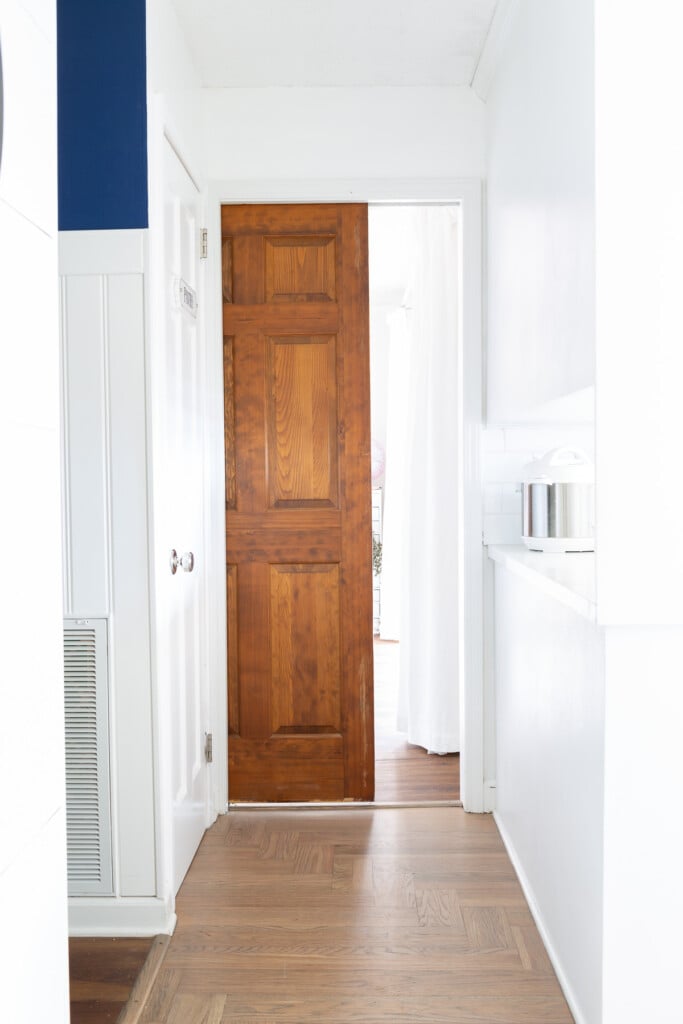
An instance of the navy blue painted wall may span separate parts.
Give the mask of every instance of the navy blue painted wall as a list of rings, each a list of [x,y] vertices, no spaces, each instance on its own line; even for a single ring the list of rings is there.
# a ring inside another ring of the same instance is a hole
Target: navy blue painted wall
[[[57,0],[59,230],[140,228],[148,225],[145,0]]]

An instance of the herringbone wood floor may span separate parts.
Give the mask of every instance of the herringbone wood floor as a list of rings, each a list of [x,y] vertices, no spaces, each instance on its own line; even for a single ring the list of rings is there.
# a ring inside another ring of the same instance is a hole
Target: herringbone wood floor
[[[142,1024],[345,1024],[419,1024],[568,1024],[572,1019],[492,819],[445,807],[335,811],[275,812],[234,812],[218,820],[203,841],[178,897],[178,927],[142,1018]]]

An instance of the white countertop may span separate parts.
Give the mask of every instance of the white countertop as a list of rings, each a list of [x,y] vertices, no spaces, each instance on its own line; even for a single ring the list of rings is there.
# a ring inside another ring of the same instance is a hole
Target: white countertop
[[[572,553],[548,553],[531,551],[524,546],[490,545],[488,549],[489,557],[495,562],[528,581],[591,621],[596,621],[595,572],[595,554],[586,552]]]

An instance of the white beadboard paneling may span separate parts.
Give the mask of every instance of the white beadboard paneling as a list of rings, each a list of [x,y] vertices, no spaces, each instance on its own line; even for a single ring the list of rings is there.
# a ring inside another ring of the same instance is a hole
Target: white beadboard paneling
[[[34,20],[30,13],[14,0],[9,0],[2,6],[2,53],[5,101],[2,170],[0,177],[0,201],[4,201],[49,235],[56,236],[57,219],[56,134],[56,52],[53,39]]]
[[[64,279],[62,294],[62,337],[65,422],[65,495],[69,558],[65,568],[65,615],[83,617],[109,614],[110,609],[108,405],[107,365],[106,280],[99,276],[75,276]]]
[[[149,610],[146,419],[145,414],[145,356],[143,276],[136,274],[109,276],[107,309],[110,344],[108,350],[110,469],[112,500],[112,634],[114,655],[117,762],[119,893],[124,896],[149,896],[155,894],[154,847],[154,808],[150,685]]]
[[[121,897],[153,897],[156,892],[155,809],[154,792],[147,483],[144,256],[146,249],[146,231],[62,232],[60,243],[63,307],[62,311],[65,444],[65,524],[67,559],[67,614],[73,617],[108,616],[112,753],[112,793],[115,893]]]
[[[497,565],[495,580],[496,656],[497,815],[515,860],[521,869],[577,1021],[594,1022],[601,1020],[602,912],[603,880],[604,639],[600,629],[534,585]]]
[[[59,418],[59,393],[54,387],[58,366],[59,351],[54,342],[54,332],[58,317],[58,285],[55,262],[55,245],[53,240],[4,203],[0,202],[0,280],[2,284],[2,320],[3,372],[4,385],[0,418],[43,427],[54,427]],[[36,373],[37,364],[41,365],[44,373]]]

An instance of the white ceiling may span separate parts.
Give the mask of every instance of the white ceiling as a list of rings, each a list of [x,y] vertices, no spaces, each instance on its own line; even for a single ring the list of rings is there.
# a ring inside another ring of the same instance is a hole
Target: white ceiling
[[[173,0],[205,87],[323,86],[463,86],[471,83],[498,0]]]

